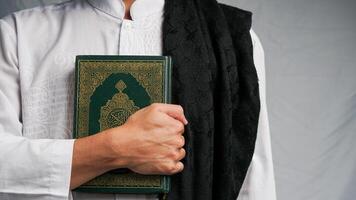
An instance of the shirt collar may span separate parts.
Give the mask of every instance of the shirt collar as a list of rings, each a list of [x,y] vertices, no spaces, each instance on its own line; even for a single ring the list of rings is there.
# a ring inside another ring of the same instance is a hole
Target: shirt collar
[[[163,13],[165,0],[135,0],[134,4],[132,6],[130,11],[131,15],[133,21],[143,19],[152,15],[155,14]],[[125,13],[125,7],[123,1],[124,0],[87,0],[92,6],[116,18],[123,20]]]

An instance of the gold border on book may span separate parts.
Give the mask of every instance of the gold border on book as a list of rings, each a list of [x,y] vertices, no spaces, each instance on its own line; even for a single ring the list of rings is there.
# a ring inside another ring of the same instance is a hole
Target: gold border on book
[[[165,75],[164,61],[158,60],[137,61],[131,60],[110,61],[110,60],[95,61],[91,60],[80,60],[79,63],[80,67],[79,72],[80,79],[79,83],[78,118],[77,116],[78,130],[78,138],[84,137],[88,136],[89,124],[89,113],[90,97],[98,86],[109,76],[115,71],[115,73],[130,73],[146,90],[151,98],[151,102],[164,102],[164,73]],[[118,176],[114,174],[104,174],[90,181],[82,186],[87,187],[104,187],[108,188],[123,187],[129,188],[142,187],[154,188],[155,187],[161,187],[162,178],[159,176],[144,176],[133,173],[121,174]]]

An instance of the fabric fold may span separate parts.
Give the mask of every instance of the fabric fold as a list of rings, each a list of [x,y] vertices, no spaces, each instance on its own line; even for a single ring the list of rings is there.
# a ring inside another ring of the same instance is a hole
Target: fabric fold
[[[174,61],[173,76],[173,102],[182,105],[185,109],[189,123],[185,133],[187,156],[185,160],[185,170],[180,174],[173,176],[172,183],[172,191],[169,195],[169,199],[200,200],[227,199],[236,200],[244,180],[254,152],[260,107],[259,92],[257,75],[253,60],[253,51],[251,38],[249,33],[251,26],[251,13],[227,6],[219,4],[214,0],[176,0],[174,1],[166,1],[165,10],[165,20],[163,25],[164,45],[164,55],[171,55]]]

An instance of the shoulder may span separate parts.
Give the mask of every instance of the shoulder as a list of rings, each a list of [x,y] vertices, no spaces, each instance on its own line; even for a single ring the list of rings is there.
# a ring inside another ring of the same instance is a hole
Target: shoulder
[[[45,6],[40,6],[28,9],[21,10],[13,13],[0,19],[3,23],[5,22],[14,28],[20,24],[28,24],[32,26],[39,26],[44,22],[49,22],[56,19],[61,16],[63,16],[68,13],[77,10],[82,6],[84,2],[81,0],[70,0],[60,3],[47,5]]]
[[[256,69],[260,84],[264,85],[265,83],[265,55],[263,47],[259,38],[257,34],[251,28],[250,33],[253,46],[253,55],[255,67]],[[263,87],[262,89],[264,90]]]
[[[251,29],[250,32],[251,37],[253,46],[254,46],[254,49],[258,49],[262,51],[263,51],[263,49],[260,38],[259,37],[253,29]]]
[[[219,5],[222,10],[224,14],[231,31],[233,32],[237,31],[238,32],[245,32],[250,30],[251,29],[252,21],[252,12],[248,11],[235,7],[220,3]]]

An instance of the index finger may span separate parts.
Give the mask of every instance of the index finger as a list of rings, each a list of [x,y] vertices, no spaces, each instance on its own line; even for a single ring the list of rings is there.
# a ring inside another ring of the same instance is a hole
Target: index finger
[[[184,110],[181,105],[167,104],[159,104],[158,109],[159,111],[164,113],[175,119],[180,121],[185,125],[189,124],[184,114]]]

